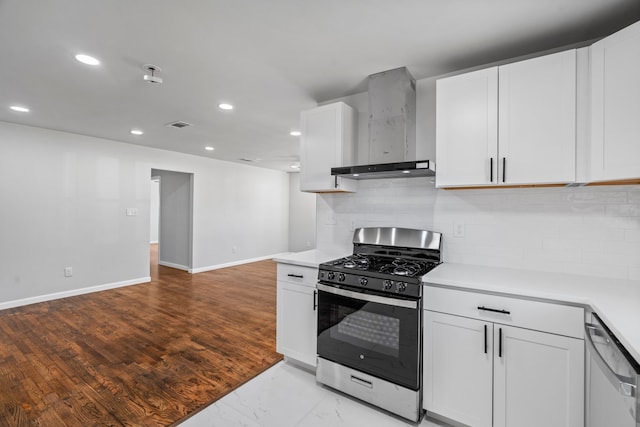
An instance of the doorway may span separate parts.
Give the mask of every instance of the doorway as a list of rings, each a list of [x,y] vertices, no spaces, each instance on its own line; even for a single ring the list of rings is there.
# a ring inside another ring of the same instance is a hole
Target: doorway
[[[150,198],[152,204],[150,208],[151,215],[150,222],[152,228],[154,227],[155,215],[157,219],[157,243],[153,243],[154,232],[150,230],[150,240],[152,253],[151,260],[155,259],[153,251],[157,248],[157,264],[182,270],[192,271],[192,248],[193,198],[193,174],[166,170],[151,169],[151,191],[154,192],[154,185],[157,185],[157,211],[154,212],[154,194]],[[155,249],[153,245],[158,245]]]

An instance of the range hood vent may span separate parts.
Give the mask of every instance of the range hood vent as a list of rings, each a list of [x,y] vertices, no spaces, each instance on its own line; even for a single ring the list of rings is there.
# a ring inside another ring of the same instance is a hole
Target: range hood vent
[[[353,179],[401,178],[435,176],[435,166],[432,160],[417,160],[416,133],[416,82],[406,67],[402,67],[368,76],[369,120],[368,126],[369,134],[368,153],[358,152],[359,162],[367,162],[371,164],[342,167],[331,168],[331,175]]]
[[[368,179],[399,178],[426,177],[435,175],[435,164],[427,159],[422,161],[411,161],[370,165],[365,165],[345,167],[338,167],[330,169],[332,176],[338,176],[351,179]]]

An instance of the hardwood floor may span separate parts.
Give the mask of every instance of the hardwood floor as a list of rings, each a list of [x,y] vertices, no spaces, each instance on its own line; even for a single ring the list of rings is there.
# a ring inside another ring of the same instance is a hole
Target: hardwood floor
[[[276,303],[276,265],[269,260],[192,275],[178,270],[152,264],[152,283],[132,286],[0,311],[0,426],[156,426],[173,425],[224,395],[282,359],[275,351]]]

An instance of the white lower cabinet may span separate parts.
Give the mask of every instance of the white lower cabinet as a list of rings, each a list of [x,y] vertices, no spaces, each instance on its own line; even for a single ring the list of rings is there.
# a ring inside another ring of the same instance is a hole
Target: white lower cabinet
[[[492,324],[473,319],[428,311],[424,311],[424,344],[425,354],[423,370],[424,374],[423,406],[427,410],[468,425],[476,427],[492,427],[492,383],[493,339]],[[485,353],[485,328],[487,328],[487,349]]]
[[[290,358],[304,363],[316,367],[316,336],[317,322],[315,281],[317,277],[317,269],[286,264],[278,264],[277,301],[277,324],[276,351]]]
[[[582,308],[446,289],[427,290],[425,296],[424,329],[423,408],[462,424],[476,427],[584,427],[584,341],[577,330],[573,337],[515,326],[519,321],[530,322],[531,314],[537,312],[542,324],[546,323],[545,310],[549,309],[551,316],[566,317],[563,323],[574,330],[573,324],[583,321]],[[472,306],[476,313],[473,318],[456,315]]]
[[[516,426],[523,427],[557,426],[562,427],[584,427],[584,340],[496,324],[494,328],[494,350],[498,345],[502,334],[502,353],[494,355],[494,427]]]

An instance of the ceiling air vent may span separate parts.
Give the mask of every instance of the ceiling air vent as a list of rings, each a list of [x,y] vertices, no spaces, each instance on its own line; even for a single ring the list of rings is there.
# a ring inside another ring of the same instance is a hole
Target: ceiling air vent
[[[169,123],[165,126],[170,127],[171,127],[179,129],[187,127],[192,126],[191,124],[183,121],[177,121]]]

